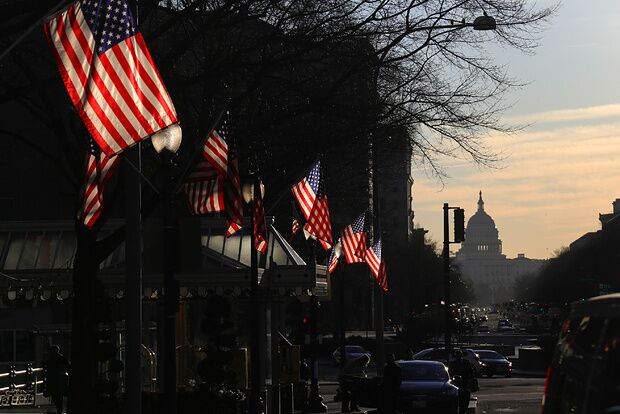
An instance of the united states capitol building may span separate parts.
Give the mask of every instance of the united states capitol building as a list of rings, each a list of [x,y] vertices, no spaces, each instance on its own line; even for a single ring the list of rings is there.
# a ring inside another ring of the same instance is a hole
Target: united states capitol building
[[[513,291],[516,281],[519,276],[538,272],[545,260],[526,258],[524,254],[520,254],[515,258],[507,258],[502,252],[502,242],[499,238],[499,232],[493,219],[485,210],[482,192],[480,192],[477,211],[468,221],[466,226],[465,239],[456,255],[454,262],[458,265],[464,277],[472,282],[478,301],[483,304],[497,303],[507,301],[513,298]]]

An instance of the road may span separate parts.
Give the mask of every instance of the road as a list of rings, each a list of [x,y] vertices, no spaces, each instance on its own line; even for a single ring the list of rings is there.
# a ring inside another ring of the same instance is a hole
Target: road
[[[474,394],[478,398],[476,403],[470,404],[470,410],[478,414],[512,413],[527,414],[540,413],[540,407],[544,384],[544,379],[540,378],[487,378],[479,379],[480,391]],[[321,393],[328,408],[328,413],[340,413],[340,403],[332,401],[336,391],[337,385],[332,382],[321,383]]]
[[[529,414],[540,413],[541,402],[545,380],[542,378],[486,378],[479,379],[480,391],[475,394],[478,398],[475,414],[510,413]]]

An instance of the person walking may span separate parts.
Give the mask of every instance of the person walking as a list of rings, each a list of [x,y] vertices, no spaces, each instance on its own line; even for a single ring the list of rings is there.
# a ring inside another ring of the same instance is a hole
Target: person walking
[[[68,386],[69,374],[71,367],[69,362],[65,356],[60,353],[60,347],[53,345],[49,347],[44,363],[47,392],[51,398],[56,408],[57,414],[62,414],[64,405],[64,396],[68,394]]]
[[[467,414],[471,393],[474,389],[475,374],[471,365],[467,360],[463,359],[463,355],[462,351],[457,349],[454,353],[455,359],[449,363],[449,372],[452,377],[459,376],[454,382],[459,390],[458,396],[459,414]]]
[[[387,355],[387,362],[385,366],[383,378],[379,388],[379,403],[378,412],[381,414],[395,414],[397,409],[399,392],[402,379],[402,375],[401,368],[395,360],[395,356],[392,354]]]
[[[361,378],[367,378],[367,366],[370,361],[367,355],[363,355],[358,358],[351,361],[343,368],[340,374],[339,379],[341,394],[341,411],[344,412],[358,411],[355,395],[356,382]]]

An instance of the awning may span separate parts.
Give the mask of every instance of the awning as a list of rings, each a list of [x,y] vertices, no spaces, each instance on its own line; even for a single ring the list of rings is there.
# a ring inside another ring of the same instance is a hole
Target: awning
[[[35,222],[0,222],[0,293],[11,296],[38,297],[65,299],[71,295],[73,267],[77,242],[72,221],[39,221]],[[250,288],[250,234],[242,230],[229,238],[225,237],[226,222],[220,218],[200,218],[192,221],[192,226],[199,226],[199,234],[192,242],[192,249],[196,250],[193,243],[199,243],[200,264],[192,271],[180,270],[176,275],[183,296],[194,297],[205,296],[213,292],[241,296]],[[309,266],[272,225],[273,220],[268,219],[269,246],[266,254],[262,255],[259,262],[260,285],[279,295],[305,294],[309,289],[322,296],[327,294],[327,268],[321,265]],[[100,276],[104,286],[115,296],[122,297],[124,286],[124,243],[121,243],[101,265]],[[145,262],[143,280],[146,298],[156,298],[163,287],[163,277],[156,259],[157,255],[146,255],[150,248],[145,248]],[[110,220],[101,231],[101,239],[123,224],[122,220]],[[244,228],[250,229],[248,221]]]

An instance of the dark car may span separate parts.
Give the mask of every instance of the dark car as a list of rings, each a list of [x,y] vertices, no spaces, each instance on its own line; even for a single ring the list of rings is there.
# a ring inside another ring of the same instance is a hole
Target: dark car
[[[352,361],[361,357],[362,356],[367,356],[372,361],[371,353],[361,346],[353,345],[345,345],[346,359],[348,361]],[[337,348],[332,355],[336,364],[340,364],[340,348]]]
[[[512,363],[503,356],[497,352],[492,350],[476,350],[475,352],[479,355],[480,359],[485,365],[482,371],[482,374],[490,378],[494,375],[502,375],[506,377],[510,377],[512,373]]]
[[[578,413],[582,414],[599,413],[620,413],[620,294],[611,294],[573,303],[571,313],[563,323],[551,365],[548,371],[543,400],[543,414],[551,414]]]
[[[428,360],[437,361],[446,364],[448,363],[447,352],[445,348],[441,347],[439,348],[429,348],[416,353],[413,357],[414,360]],[[481,376],[484,365],[480,360],[479,356],[473,350],[466,348],[461,349],[463,355],[463,359],[467,360],[471,365],[476,375],[477,376]],[[451,360],[455,360],[455,354],[456,348],[451,350]]]
[[[408,413],[422,411],[436,413],[457,413],[458,409],[458,388],[452,384],[448,371],[445,365],[440,362],[432,361],[415,360],[413,361],[397,361],[401,368],[402,380],[398,405],[401,412]]]

